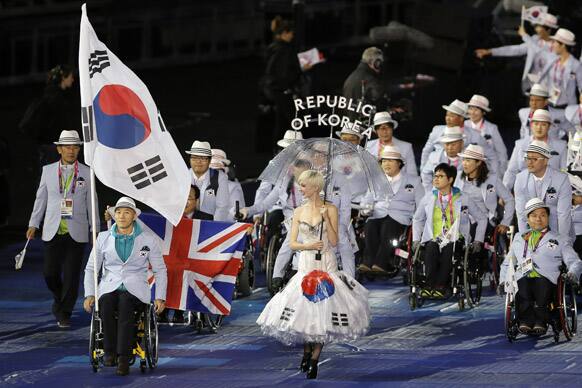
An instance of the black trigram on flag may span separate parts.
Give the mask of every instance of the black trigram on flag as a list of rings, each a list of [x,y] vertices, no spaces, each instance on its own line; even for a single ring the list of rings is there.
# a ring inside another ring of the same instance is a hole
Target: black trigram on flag
[[[159,181],[167,176],[166,172],[159,155],[154,157],[127,169],[131,180],[137,189],[145,188],[151,184]]]
[[[281,315],[280,320],[282,320],[289,321],[295,310],[287,307],[285,307]]]
[[[347,314],[343,313],[336,313],[332,312],[332,322],[333,326],[348,326],[348,319]]]
[[[110,66],[109,59],[105,50],[97,50],[90,54],[90,57],[88,61],[89,67],[89,73],[90,79],[96,73],[100,73],[106,68]]]
[[[93,109],[91,105],[87,107],[82,107],[82,126],[84,142],[90,142],[94,140],[93,133],[94,128],[93,115]]]

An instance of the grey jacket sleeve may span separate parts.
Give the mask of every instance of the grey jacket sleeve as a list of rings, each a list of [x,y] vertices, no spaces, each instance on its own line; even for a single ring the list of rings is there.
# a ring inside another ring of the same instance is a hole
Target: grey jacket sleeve
[[[496,125],[491,135],[492,139],[492,146],[497,156],[498,161],[499,171],[506,171],[508,164],[508,156],[507,149]]]
[[[516,142],[510,159],[508,163],[507,168],[503,177],[503,183],[509,190],[513,189],[516,180],[516,176],[519,172],[519,162],[518,158],[520,153],[518,147],[519,147],[518,142]]]
[[[570,233],[572,225],[571,209],[572,205],[572,189],[568,179],[564,178],[558,190],[558,202],[557,206],[558,220],[558,232],[561,238],[562,238],[570,244],[572,244]]]
[[[517,45],[513,45],[503,46],[491,49],[491,55],[494,56],[510,57],[517,56],[523,56],[527,54],[528,47],[525,42]]]
[[[422,150],[421,157],[421,161],[420,165],[422,169],[423,167],[428,160],[429,156],[434,149],[435,142],[438,140],[435,131],[435,130],[434,126]]]
[[[488,216],[482,212],[474,203],[470,198],[462,203],[467,205],[469,213],[477,222],[477,226],[475,234],[475,242],[484,242],[484,238],[488,222]]]
[[[149,261],[152,267],[152,271],[154,275],[156,287],[155,288],[155,298],[166,301],[167,279],[167,269],[158,242],[155,238],[151,238],[151,249],[149,255]]]
[[[428,196],[425,196],[421,201],[414,214],[412,223],[413,229],[413,241],[421,241],[424,228],[424,224],[426,223],[426,215],[425,206]]]
[[[37,190],[36,196],[31,216],[28,225],[39,229],[42,221],[45,215],[48,199],[48,193],[46,183],[46,167],[43,167],[42,173],[39,186]]]
[[[512,220],[515,213],[515,199],[507,188],[498,177],[496,184],[496,190],[498,194],[498,197],[502,199],[504,203],[504,213],[503,218],[500,223],[501,224],[507,226],[511,225]]]
[[[253,216],[253,215],[262,213],[269,209],[276,204],[279,199],[280,195],[280,189],[274,187],[267,196],[263,200],[259,202],[255,202],[253,205],[249,207],[249,216]]]
[[[214,221],[230,221],[229,215],[230,205],[230,195],[227,175],[223,173],[219,173],[219,184],[217,196],[216,201],[216,207],[214,217]]]
[[[96,267],[98,273],[102,267],[103,261],[103,254],[101,248],[102,243],[103,245],[103,237],[98,235],[96,244],[93,247],[90,253],[88,261],[85,268],[84,275],[84,285],[85,297],[92,296],[96,296],[94,276],[95,272],[95,267],[94,263],[97,263]]]

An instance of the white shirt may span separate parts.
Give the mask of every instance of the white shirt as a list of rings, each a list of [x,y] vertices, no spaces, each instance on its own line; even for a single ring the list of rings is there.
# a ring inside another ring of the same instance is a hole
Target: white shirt
[[[392,177],[391,177],[388,175],[386,175],[388,180],[389,181],[392,188],[393,193],[399,192],[398,191],[400,186],[401,180],[401,173],[399,172],[396,176]]]
[[[199,177],[192,171],[193,176],[193,180],[192,183],[196,185],[202,192],[202,186],[207,178],[209,177],[209,170],[210,172],[209,168],[203,175]]]
[[[481,128],[483,124],[483,120],[482,118],[479,122],[475,123],[472,121],[470,121],[472,128],[478,131],[479,132],[481,132]]]

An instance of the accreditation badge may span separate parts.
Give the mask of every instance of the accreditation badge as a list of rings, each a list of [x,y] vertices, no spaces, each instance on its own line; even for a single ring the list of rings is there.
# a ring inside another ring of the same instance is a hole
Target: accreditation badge
[[[533,270],[533,261],[531,257],[527,257],[519,266],[518,264],[518,271],[521,272],[522,276],[525,276]]]
[[[71,219],[73,215],[73,199],[66,198],[62,198],[64,199],[61,199],[60,208],[61,218],[67,219]]]
[[[558,88],[554,86],[553,86],[550,92],[549,102],[554,105],[556,105],[559,98],[561,94],[561,90]]]

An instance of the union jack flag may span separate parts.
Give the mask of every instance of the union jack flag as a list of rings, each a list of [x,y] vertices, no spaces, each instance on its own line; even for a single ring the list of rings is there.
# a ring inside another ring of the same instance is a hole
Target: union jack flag
[[[224,315],[229,315],[237,276],[242,260],[242,254],[246,243],[245,234],[250,224],[183,219],[175,227],[160,215],[143,212],[139,217],[141,226],[159,237],[161,249],[167,267],[168,281],[166,304],[168,308]],[[148,280],[152,288],[156,285],[151,272]]]

